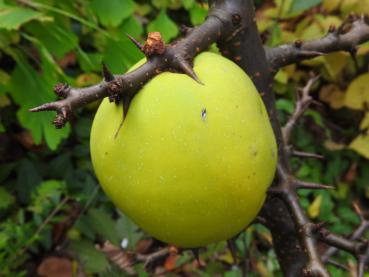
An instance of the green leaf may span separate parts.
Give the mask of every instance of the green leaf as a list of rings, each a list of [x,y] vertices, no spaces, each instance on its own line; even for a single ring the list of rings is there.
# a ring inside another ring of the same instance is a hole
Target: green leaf
[[[165,10],[163,9],[162,9],[158,16],[148,25],[148,30],[149,32],[153,32],[155,31],[160,32],[165,41],[167,42],[176,37],[179,31],[177,26],[168,16]]]
[[[126,248],[133,250],[134,250],[135,246],[138,241],[142,236],[142,233],[138,232],[138,226],[124,214],[119,214],[122,216],[118,219],[117,224],[117,232],[121,235],[123,236],[123,240],[125,239],[127,243],[127,247]]]
[[[142,35],[143,31],[143,28],[140,22],[134,17],[129,17],[128,19],[124,20],[124,21],[119,28],[119,32],[120,30],[124,35],[127,34],[131,35],[133,37],[138,38]]]
[[[29,160],[25,159],[20,162],[17,167],[17,181],[16,183],[17,195],[19,199],[22,203],[27,203],[30,199],[32,192],[37,185],[41,182],[41,177],[38,172],[37,169],[34,164]]]
[[[143,58],[143,55],[131,41],[126,38],[121,38],[117,40],[109,39],[105,51],[103,60],[107,65],[110,70],[115,74],[121,74],[124,72],[135,63],[139,60]]]
[[[131,0],[108,0],[110,1],[102,0],[92,0],[91,7],[98,17],[102,25],[115,27],[119,25],[124,19],[129,17],[133,13],[134,7],[134,2]]]
[[[84,240],[80,241],[72,241],[70,248],[73,252],[79,259],[83,265],[83,268],[89,273],[100,273],[104,271],[109,267],[109,263],[104,254],[97,250],[91,242]]]
[[[21,25],[34,19],[36,19],[43,15],[42,14],[42,13],[35,11],[34,10],[16,6],[12,6],[4,4],[5,3],[0,2],[0,28],[3,28],[9,30],[15,30],[19,29]]]
[[[34,36],[53,54],[59,59],[63,57],[66,53],[72,50],[78,46],[78,37],[69,29],[62,27],[62,24],[58,24],[54,22],[49,24],[43,24],[36,22],[26,26],[27,30]]]
[[[28,110],[33,107],[55,100],[55,97],[52,92],[54,84],[57,82],[57,78],[52,73],[53,70],[50,70],[51,64],[47,62],[45,58],[43,58],[42,64],[45,70],[43,70],[44,74],[39,74],[32,68],[24,57],[16,53],[11,54],[18,64],[12,74],[9,86],[10,94],[14,101],[20,105],[17,115],[19,121],[23,126],[31,131],[34,140],[37,145],[41,142],[42,137],[44,137],[47,144],[51,149],[55,150],[62,139],[67,137],[70,129],[68,125],[62,129],[56,129],[51,123],[56,115],[52,112],[30,113]]]
[[[189,9],[192,7],[195,2],[194,0],[183,0],[181,1],[184,8],[188,10]]]
[[[191,22],[193,25],[198,25],[202,23],[205,19],[208,13],[207,9],[203,8],[203,7],[196,3],[197,4],[193,5],[189,12],[190,12],[190,16]]]
[[[112,243],[116,245],[119,245],[119,237],[115,227],[115,222],[111,219],[112,215],[108,214],[108,213],[101,209],[91,209],[88,213],[87,218],[86,218],[89,223],[90,228],[91,228],[98,234],[103,237],[104,240],[108,240]]]
[[[290,8],[290,12],[292,13],[299,12],[309,9],[321,3],[323,1],[321,0],[294,0]]]
[[[5,189],[6,188],[0,187],[0,211],[3,210],[7,209],[14,201],[14,197]]]

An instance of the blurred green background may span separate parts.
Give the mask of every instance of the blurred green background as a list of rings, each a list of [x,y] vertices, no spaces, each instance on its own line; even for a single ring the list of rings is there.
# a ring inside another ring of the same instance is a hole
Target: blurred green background
[[[65,128],[57,131],[51,123],[55,113],[47,112],[32,114],[27,109],[57,99],[52,90],[56,82],[66,82],[77,87],[89,86],[101,80],[101,61],[105,62],[114,73],[123,73],[143,56],[127,38],[126,33],[143,42],[148,31],[160,31],[167,42],[178,36],[181,24],[191,26],[200,24],[206,16],[208,7],[206,1],[184,0],[153,0],[149,1],[131,0],[36,0],[0,1],[0,276],[146,276],[142,264],[129,264],[129,250],[144,254],[154,252],[161,244],[142,232],[127,218],[116,210],[100,189],[93,172],[89,154],[89,133],[94,114],[99,103],[93,103],[77,111],[71,121]],[[299,123],[293,135],[293,143],[297,150],[319,153],[324,156],[324,160],[292,158],[292,165],[298,178],[333,185],[337,190],[301,192],[301,202],[309,215],[315,222],[326,221],[329,229],[340,234],[350,234],[360,222],[352,207],[354,201],[364,206],[369,197],[369,72],[369,44],[365,43],[358,51],[356,63],[348,53],[334,53],[282,69],[275,77],[275,89],[280,120],[284,123],[293,110],[297,90],[304,86],[312,73],[322,75],[311,91],[315,101]],[[255,1],[258,9],[257,22],[262,38],[267,45],[274,46],[299,39],[304,40],[319,38],[325,35],[330,25],[339,26],[350,12],[369,13],[369,0],[288,0],[262,1]],[[200,268],[190,252],[168,258],[153,269],[158,275],[173,276],[245,276],[281,276],[269,231],[260,224],[254,224],[240,235],[236,243],[240,258],[238,266],[232,265],[232,257],[224,242],[212,245],[202,250],[200,256],[206,266]],[[351,268],[356,267],[353,256],[342,253],[334,259]],[[333,276],[348,276],[344,270],[328,266]],[[55,266],[61,268],[58,275],[50,269]],[[106,240],[111,242],[110,248],[105,244]]]

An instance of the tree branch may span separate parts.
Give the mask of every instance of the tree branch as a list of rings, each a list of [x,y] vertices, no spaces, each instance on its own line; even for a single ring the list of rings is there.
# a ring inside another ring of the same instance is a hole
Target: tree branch
[[[347,51],[355,55],[356,51],[358,45],[369,40],[369,30],[368,19],[364,16],[358,17],[354,15],[350,15],[346,21],[338,28],[331,26],[326,36],[320,39],[305,42],[297,41],[295,43],[282,45],[274,48],[266,48],[267,59],[271,67],[275,72],[281,67],[304,60],[309,59],[328,53],[338,51]]]

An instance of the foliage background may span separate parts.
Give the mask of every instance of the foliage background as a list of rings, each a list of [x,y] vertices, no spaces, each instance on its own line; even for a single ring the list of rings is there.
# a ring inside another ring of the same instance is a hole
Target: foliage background
[[[207,3],[193,0],[108,0],[77,1],[36,0],[0,1],[0,250],[0,276],[54,276],[49,266],[58,265],[66,276],[122,276],[134,274],[147,277],[142,264],[127,265],[128,254],[124,250],[120,261],[114,262],[112,251],[104,254],[103,242],[109,241],[115,246],[141,253],[150,253],[161,245],[140,230],[127,218],[116,210],[102,192],[94,175],[89,155],[89,131],[98,103],[91,104],[80,110],[64,129],[56,130],[51,123],[54,115],[47,112],[32,114],[27,109],[55,99],[52,89],[56,82],[66,82],[78,87],[88,86],[101,80],[101,60],[115,73],[123,73],[143,56],[126,37],[126,32],[142,42],[149,31],[160,31],[167,42],[174,39],[179,33],[181,23],[188,26],[200,24],[207,14]],[[274,87],[277,95],[277,104],[281,121],[285,121],[293,110],[297,90],[303,86],[312,74],[322,75],[312,92],[315,101],[293,134],[295,149],[322,154],[326,160],[293,159],[293,168],[302,179],[334,185],[337,190],[323,191],[305,191],[301,193],[301,200],[310,217],[317,221],[326,221],[331,230],[341,234],[350,234],[360,221],[351,206],[354,201],[365,204],[369,197],[369,86],[369,44],[365,44],[358,50],[357,63],[346,53],[336,53],[284,68],[276,75]],[[258,27],[266,44],[273,46],[299,39],[305,40],[323,37],[331,24],[338,26],[350,12],[369,13],[369,0],[259,0],[257,18]],[[254,224],[237,239],[237,251],[242,259],[239,266],[232,266],[232,257],[224,242],[212,245],[200,253],[205,266],[201,269],[188,251],[179,256],[169,258],[154,269],[158,273],[174,276],[186,274],[192,276],[241,276],[247,271],[252,272],[247,276],[281,276],[272,246],[270,233],[262,225]],[[341,254],[336,259],[354,269],[355,261],[349,254]],[[328,266],[333,276],[348,276],[344,270]]]

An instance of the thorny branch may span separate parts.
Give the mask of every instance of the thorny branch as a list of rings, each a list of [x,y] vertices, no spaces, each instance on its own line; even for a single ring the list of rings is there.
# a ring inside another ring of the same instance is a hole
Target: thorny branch
[[[304,42],[299,40],[292,44],[287,44],[272,48],[266,48],[266,52],[267,58],[273,70],[277,71],[281,67],[304,60],[312,58],[336,51],[347,51],[353,55],[356,53],[358,45],[369,40],[369,31],[368,18],[363,15],[359,17],[353,14],[351,14],[341,26],[337,28],[333,25],[330,27],[326,36],[320,39]]]
[[[300,204],[296,189],[325,189],[329,186],[301,181],[294,177],[289,165],[289,154],[297,154],[312,157],[319,157],[314,154],[304,153],[292,150],[289,142],[293,126],[311,101],[308,93],[313,82],[308,83],[296,105],[296,109],[289,122],[282,131],[277,116],[275,101],[272,89],[273,75],[280,67],[335,51],[348,51],[354,57],[359,44],[369,40],[369,26],[366,18],[352,15],[338,28],[330,27],[328,34],[321,39],[284,45],[274,48],[263,48],[256,26],[253,0],[209,0],[209,15],[203,24],[195,28],[182,28],[186,36],[168,45],[163,44],[159,33],[151,33],[144,45],[129,36],[133,42],[146,56],[147,62],[135,70],[123,75],[112,75],[106,67],[103,68],[104,81],[94,86],[82,89],[77,89],[61,83],[55,87],[55,93],[62,99],[45,104],[30,110],[34,112],[52,110],[58,112],[53,124],[58,128],[63,127],[74,111],[88,103],[108,96],[111,102],[119,102],[122,98],[126,114],[131,100],[139,89],[152,78],[164,71],[173,71],[185,73],[201,84],[192,68],[193,58],[200,52],[205,50],[216,41],[223,55],[233,60],[250,76],[261,95],[266,106],[278,144],[278,153],[279,157],[277,177],[270,191],[261,213],[267,227],[271,230],[277,255],[285,276],[330,276],[321,261],[330,262],[330,258],[336,250],[329,248],[322,260],[317,247],[317,240],[350,252],[358,258],[358,276],[362,277],[364,265],[369,259],[369,248],[366,242],[356,241],[368,227],[368,220],[364,221],[350,240],[330,233],[320,225],[310,222]]]

